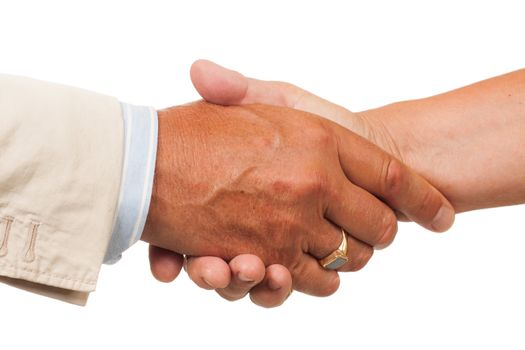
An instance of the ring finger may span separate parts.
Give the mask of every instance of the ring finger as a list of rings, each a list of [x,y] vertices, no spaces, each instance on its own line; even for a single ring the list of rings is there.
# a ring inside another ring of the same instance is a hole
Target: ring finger
[[[359,270],[365,266],[372,256],[374,251],[373,247],[352,236],[348,231],[346,235],[347,245],[347,252],[348,262],[347,262],[336,270],[346,272]],[[319,260],[326,257],[338,249],[342,242],[343,236],[341,233],[341,229],[328,221],[325,221],[321,226],[321,231],[323,236],[329,236],[333,243],[327,244],[325,239],[313,240],[314,243],[310,244],[307,252]]]

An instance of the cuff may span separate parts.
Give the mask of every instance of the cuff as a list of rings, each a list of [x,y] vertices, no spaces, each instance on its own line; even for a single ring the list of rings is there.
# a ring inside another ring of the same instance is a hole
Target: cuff
[[[124,156],[121,185],[114,226],[112,234],[104,260],[104,264],[114,264],[121,258],[122,253],[140,239],[148,214],[152,191],[157,149],[158,121],[156,110],[150,107],[138,106],[122,103],[122,115],[124,123]]]

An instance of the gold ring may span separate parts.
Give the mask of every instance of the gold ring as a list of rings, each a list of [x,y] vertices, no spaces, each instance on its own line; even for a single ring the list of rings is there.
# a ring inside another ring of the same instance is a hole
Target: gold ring
[[[342,237],[342,241],[338,249],[333,252],[325,258],[318,260],[323,268],[330,270],[334,270],[346,264],[350,260],[347,256],[347,239],[346,232],[341,227]]]

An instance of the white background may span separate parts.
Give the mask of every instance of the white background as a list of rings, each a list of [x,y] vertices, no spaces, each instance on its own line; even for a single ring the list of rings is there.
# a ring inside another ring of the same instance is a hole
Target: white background
[[[410,1],[260,1],[88,1],[2,1],[0,7],[0,71],[78,86],[119,97],[122,101],[164,107],[198,99],[191,85],[187,71],[195,58],[208,58],[257,78],[289,81],[356,111],[400,100],[431,95],[525,66],[525,9],[521,1]],[[145,243],[135,245],[116,266],[103,267],[97,289],[84,309],[0,285],[0,349],[156,349],[213,348],[244,349],[295,348],[320,349],[421,349],[480,348],[523,349],[525,345],[525,266],[523,221],[525,206],[460,214],[453,229],[442,235],[433,234],[411,224],[402,224],[396,241],[389,249],[378,252],[362,272],[344,275],[339,293],[324,300],[296,294],[281,308],[268,310],[253,306],[248,299],[233,304],[222,300],[215,293],[197,289],[185,275],[167,286],[156,282],[149,274]]]

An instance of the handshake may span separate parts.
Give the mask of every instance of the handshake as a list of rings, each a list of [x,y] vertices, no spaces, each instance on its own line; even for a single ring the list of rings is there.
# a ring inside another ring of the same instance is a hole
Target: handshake
[[[428,98],[400,102],[356,114],[287,83],[258,81],[205,61],[197,61],[191,69],[191,79],[204,101],[157,111],[149,107],[120,104],[115,98],[25,78],[0,75],[0,110],[5,128],[0,129],[0,150],[4,164],[0,172],[0,282],[18,285],[28,280],[35,291],[83,305],[95,286],[101,262],[115,262],[123,251],[140,238],[150,244],[151,272],[159,281],[172,282],[184,265],[191,279],[202,288],[213,289],[230,301],[249,295],[256,304],[268,307],[281,305],[293,290],[322,297],[336,292],[340,282],[338,273],[361,270],[371,258],[375,249],[386,248],[397,235],[397,220],[412,221],[434,232],[445,232],[453,223],[456,212],[525,203],[525,70],[520,70]]]
[[[432,231],[446,231],[454,221],[455,209],[445,196],[448,189],[433,172],[433,159],[426,154],[418,154],[415,142],[433,135],[411,135],[411,125],[393,115],[355,114],[289,84],[252,80],[207,61],[197,61],[190,71],[194,85],[205,101],[158,111],[159,129],[157,159],[151,204],[142,240],[150,243],[150,261],[154,277],[165,282],[172,281],[180,272],[185,254],[188,274],[202,288],[215,289],[225,298],[231,300],[242,298],[250,291],[253,302],[266,307],[281,305],[293,289],[311,295],[326,296],[335,292],[339,285],[338,272],[356,271],[364,267],[376,249],[387,247],[397,234],[397,219],[413,221]],[[427,170],[427,177],[419,175],[414,169]],[[397,123],[395,129],[387,123]]]
[[[159,139],[152,199],[142,239],[150,244],[150,261],[153,274],[160,281],[168,282],[176,278],[184,263],[191,279],[202,288],[214,289],[227,300],[240,299],[249,293],[254,303],[267,307],[281,305],[293,290],[317,296],[328,296],[339,287],[339,272],[357,271],[365,266],[375,250],[389,246],[397,233],[397,220],[413,221],[432,231],[441,232],[451,227],[456,212],[525,203],[524,161],[525,111],[525,70],[517,71],[436,96],[398,103],[358,113],[353,113],[290,84],[250,79],[207,61],[198,61],[192,67],[191,74],[194,85],[205,101],[158,111]]]

